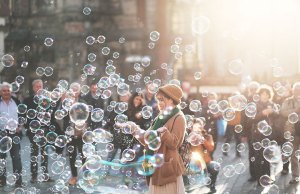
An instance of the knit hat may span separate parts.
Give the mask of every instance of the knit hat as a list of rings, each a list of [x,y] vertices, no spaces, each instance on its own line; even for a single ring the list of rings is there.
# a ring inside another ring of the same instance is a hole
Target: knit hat
[[[173,100],[174,100],[175,104],[179,104],[181,101],[182,96],[183,98],[183,93],[182,89],[178,86],[173,84],[167,84],[159,88],[159,92],[160,91],[165,94]]]

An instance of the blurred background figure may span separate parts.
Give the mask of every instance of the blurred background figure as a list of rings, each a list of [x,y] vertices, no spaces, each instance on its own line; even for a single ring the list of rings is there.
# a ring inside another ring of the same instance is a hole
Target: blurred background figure
[[[158,106],[157,102],[155,98],[155,95],[149,91],[150,84],[147,84],[145,89],[144,92],[144,96],[146,105],[151,106],[153,110],[152,119],[154,119],[158,114],[159,113]]]
[[[208,134],[204,127],[204,121],[199,118],[194,119],[192,127],[188,130],[188,134],[186,134],[184,144],[180,148],[180,153],[183,160],[186,168],[186,172],[183,176],[184,182],[186,187],[192,186],[189,180],[189,175],[193,175],[193,169],[189,168],[196,168],[190,164],[192,159],[200,161],[202,167],[206,168],[197,170],[206,170],[211,180],[209,185],[210,191],[209,193],[213,193],[217,192],[216,187],[215,189],[216,184],[217,176],[219,172],[217,166],[218,164],[214,161],[212,161],[212,155],[214,151],[214,145],[215,145],[213,140],[212,135]],[[199,145],[193,145],[189,142],[189,138],[193,139],[195,137],[192,137],[193,133],[199,134],[198,138],[202,138],[201,143],[199,141]]]
[[[271,87],[267,85],[261,85],[257,92],[260,98],[258,102],[256,102],[256,106],[257,112],[254,118],[251,133],[251,142],[250,146],[255,147],[255,144],[262,144],[262,140],[271,135],[270,131],[274,126],[274,122],[279,114],[278,109],[277,111],[273,109],[274,103],[271,101],[273,96],[273,92]],[[249,163],[253,163],[254,171],[254,176],[249,179],[252,181],[257,181],[259,185],[261,185],[260,181],[260,177],[264,175],[271,176],[270,169],[270,162],[266,160],[263,153],[264,149],[259,149],[254,151],[254,153],[248,153],[254,155],[249,155],[250,160]]]
[[[150,127],[151,123],[151,118],[145,119],[142,114],[142,110],[145,105],[145,100],[142,94],[136,92],[131,95],[131,96],[128,103],[128,112],[127,110],[128,121],[131,121],[137,124],[142,129],[146,130]],[[135,138],[132,146],[131,144],[128,148],[133,148],[133,146],[136,153],[135,161],[136,160],[143,155],[143,152],[144,148]],[[131,134],[132,138],[134,137]]]
[[[31,151],[30,155],[31,155],[30,165],[31,173],[31,178],[30,183],[34,183],[38,181],[38,156],[41,155],[41,166],[45,169],[43,173],[48,175],[48,155],[44,149],[46,145],[40,146],[37,143],[37,139],[39,138],[36,134],[37,130],[42,130],[42,133],[46,135],[50,131],[48,126],[53,125],[55,129],[54,131],[58,134],[62,134],[60,128],[56,122],[53,113],[55,108],[50,106],[46,110],[42,109],[39,105],[40,100],[48,98],[42,95],[43,88],[43,81],[40,79],[35,79],[32,83],[32,88],[33,94],[25,99],[23,103],[27,106],[27,110],[31,109],[38,112],[46,112],[51,115],[50,123],[47,123],[47,125],[43,125],[38,129],[35,128],[36,123],[40,124],[40,120],[37,117],[33,118],[27,118],[27,121],[25,125],[26,130],[26,134],[30,141]],[[43,181],[53,182],[53,180],[49,176]]]
[[[242,136],[241,133],[237,133],[235,129],[236,125],[237,127],[241,127],[241,111],[235,111],[235,115],[234,119],[231,120],[227,122],[227,125],[225,135],[225,143],[230,143],[233,136],[234,136],[234,138],[236,146],[236,157],[241,157],[240,152],[238,150],[238,145],[242,142],[241,140]],[[232,95],[237,95],[240,93],[238,92],[237,92]],[[227,152],[223,152],[224,155],[227,155]]]
[[[289,183],[291,184],[295,184],[299,183],[299,156],[294,154],[298,149],[300,145],[300,123],[299,119],[300,111],[300,82],[296,82],[293,86],[292,91],[292,96],[284,100],[280,112],[283,117],[287,120],[286,125],[284,130],[287,132],[291,133],[291,134],[294,138],[293,142],[292,140],[293,146],[293,152],[291,155],[291,164],[292,178]]]
[[[15,140],[10,147],[2,144],[1,152],[0,156],[1,160],[6,158],[6,154],[9,150],[12,160],[13,168],[13,172],[16,176],[15,187],[22,187],[22,162],[20,152],[21,150],[20,139],[22,136],[21,126],[18,125],[18,105],[21,103],[11,95],[12,88],[11,84],[7,83],[8,82],[3,82],[0,86],[0,96],[1,94],[0,103],[0,111],[1,117],[5,118],[16,126],[12,128],[8,128],[8,124],[5,129],[1,129],[0,136],[1,139],[7,137],[11,140]],[[6,161],[4,168],[1,172],[0,179],[0,187],[6,186]],[[17,143],[14,142],[18,139]]]
[[[86,102],[87,104],[92,106],[94,110],[99,108],[103,110],[104,112],[104,118],[108,114],[106,109],[112,100],[112,98],[110,97],[103,99],[103,98],[100,91],[98,91],[97,82],[95,81],[91,83],[89,93],[85,96],[83,98]],[[88,120],[90,121],[89,125],[91,128],[93,130],[97,128],[102,127],[102,122],[95,122],[90,119]]]

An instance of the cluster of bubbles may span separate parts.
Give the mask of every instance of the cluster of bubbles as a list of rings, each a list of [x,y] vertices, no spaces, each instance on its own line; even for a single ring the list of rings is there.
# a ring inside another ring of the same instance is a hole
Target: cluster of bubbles
[[[154,49],[155,45],[155,43],[159,40],[160,36],[160,33],[156,31],[151,31],[149,37],[150,35],[150,41],[152,41],[148,43],[148,48],[150,49]]]
[[[53,68],[48,66],[44,68],[42,67],[38,67],[37,66],[36,73],[39,77],[40,76],[46,75],[44,76],[49,77],[53,75]]]
[[[80,169],[79,174],[79,186],[86,192],[92,192],[97,191],[97,186],[105,187],[106,191],[114,192],[120,189],[124,190],[131,190],[131,192],[137,191],[138,192],[144,192],[146,187],[144,176],[148,176],[154,173],[155,168],[162,166],[164,161],[164,157],[163,154],[155,154],[151,156],[147,155],[143,156],[135,162],[130,162],[126,160],[113,159],[111,162],[109,161],[102,160],[101,157],[94,155],[89,156],[85,162]],[[125,158],[133,154],[128,151],[122,154]]]
[[[272,127],[268,124],[266,120],[261,120],[263,121],[258,122],[257,127],[258,131],[265,136],[267,136],[271,135],[272,131]]]
[[[246,171],[246,167],[244,163],[240,161],[241,162],[239,162],[235,164],[233,164],[227,165],[222,168],[222,172],[225,177],[229,178],[235,176],[233,175],[238,175],[242,174]],[[217,168],[221,168],[220,166],[216,166],[215,169]]]
[[[34,102],[38,105],[38,109],[27,109],[26,104],[20,104],[17,109],[18,113],[23,115],[16,121],[7,117],[7,115],[0,115],[0,129],[7,129],[14,134],[18,124],[25,124],[27,119],[35,119],[30,122],[29,128],[35,135],[34,140],[40,148],[45,146],[46,152],[54,161],[50,169],[53,174],[61,177],[51,189],[53,192],[68,193],[70,189],[65,185],[71,176],[70,170],[66,165],[66,158],[59,156],[55,153],[56,147],[62,148],[66,147],[69,153],[75,151],[73,146],[67,146],[71,139],[78,131],[82,131],[83,151],[83,156],[76,155],[76,167],[80,167],[79,182],[80,187],[89,193],[97,190],[97,186],[107,186],[114,187],[118,184],[118,189],[130,189],[138,191],[143,191],[145,184],[143,176],[148,176],[154,173],[155,169],[164,165],[164,154],[145,155],[136,159],[137,148],[122,150],[121,158],[110,161],[103,160],[109,153],[114,151],[113,134],[105,129],[97,128],[92,131],[87,130],[86,123],[90,114],[92,122],[104,122],[105,110],[93,107],[84,103],[75,101],[76,93],[87,94],[90,90],[89,86],[76,83],[70,84],[65,80],[60,80],[53,91],[40,90],[34,98]],[[221,113],[225,121],[230,121],[234,119],[237,112],[244,111],[247,117],[252,118],[256,116],[257,111],[255,102],[259,102],[259,95],[253,95],[253,102],[248,102],[244,95],[238,94],[230,96],[227,100],[209,100],[208,107],[211,114]],[[109,59],[106,64],[105,71],[106,76],[101,77],[97,84],[97,98],[108,99],[112,94],[111,87],[116,87],[117,95],[126,97],[132,89],[118,73],[113,60]],[[294,148],[290,142],[286,142],[280,151],[278,145],[267,138],[253,144],[255,150],[263,149],[263,156],[269,163],[278,163],[282,157],[290,158]],[[156,70],[149,76],[144,77],[142,72],[152,64],[150,56],[144,56],[134,64],[135,75],[129,75],[127,80],[138,84],[142,79],[147,85],[147,90],[154,95],[161,85],[161,80],[157,79],[151,80],[151,75],[155,74]],[[190,184],[190,189],[203,185],[208,185],[211,181],[204,170],[206,166],[197,153],[193,153],[190,164],[188,179]],[[109,112],[113,111],[118,114],[115,119],[115,123],[126,123],[121,128],[121,132],[125,134],[133,134],[133,130],[130,125],[126,125],[127,119],[125,112],[128,108],[128,103],[112,101],[107,108]],[[65,135],[55,134],[55,126],[50,125],[51,115],[50,107],[54,107],[64,93],[63,106],[54,113],[55,119],[60,120],[67,116],[74,125],[67,127]],[[149,130],[144,132],[141,130],[134,134],[138,137],[142,137],[150,150],[157,151],[161,145],[161,139],[157,131]],[[192,30],[195,35],[204,35],[210,29],[210,20],[203,15],[192,19]],[[195,45],[186,45],[185,49],[180,48],[183,41],[181,37],[176,37],[169,51],[174,54],[174,59],[181,59],[184,51],[191,54],[195,49]],[[245,172],[245,164],[240,163],[224,166],[222,170],[226,178]],[[244,62],[240,59],[234,59],[228,63],[228,69],[231,74],[236,75],[242,74],[244,69]],[[0,139],[0,153],[7,153],[14,143],[19,143],[20,139],[6,136]],[[179,105],[182,109],[187,108],[194,113],[202,113],[202,103],[198,100],[193,100],[187,105],[184,101]],[[204,137],[199,131],[192,131],[186,139],[193,146],[198,146],[204,142]],[[82,69],[82,80],[95,74],[97,66],[90,64],[85,64]],[[264,120],[258,123],[257,130],[265,136],[269,136],[272,132],[271,126]],[[85,41],[87,45],[102,44],[106,41],[106,36],[101,35],[97,37],[91,36],[86,37]],[[98,49],[102,55],[115,59],[119,58],[120,54],[107,46]],[[1,57],[1,65],[5,67],[11,67],[16,64],[14,57],[8,53]],[[263,175],[259,180],[261,185],[275,191],[279,188],[273,184],[270,177]],[[286,86],[279,82],[275,82],[272,86],[279,96],[285,96],[288,90]],[[38,67],[35,72],[39,76],[50,76],[54,73],[52,67]],[[274,77],[281,77],[283,72],[277,60],[272,60],[271,65]],[[160,32],[152,31],[149,35],[150,40],[148,47],[152,50],[160,37]],[[152,107],[144,106],[141,112],[143,119],[150,119],[154,113]],[[13,84],[13,91],[17,92],[24,81],[24,76],[17,76]],[[172,64],[161,63],[161,69],[166,70],[168,75],[173,75]],[[291,113],[288,117],[288,121],[293,124],[299,121],[298,113]],[[14,184],[17,179],[15,175],[7,174],[8,185]],[[87,58],[90,63],[96,62],[97,57],[96,53],[89,53]],[[48,36],[44,41],[45,47],[51,47],[55,41]],[[82,11],[85,16],[91,15],[91,8],[85,6]],[[49,174],[43,172],[38,179],[42,181],[49,179]],[[230,144],[224,143],[221,148],[223,152],[229,152]],[[240,143],[237,147],[237,151],[242,153],[246,149],[244,144]],[[241,133],[244,128],[240,125],[236,125],[234,129],[235,133]],[[195,80],[200,80],[203,74],[198,70],[194,75]],[[291,133],[285,132],[284,136],[288,141],[293,139]],[[212,162],[215,169],[221,170],[220,162]],[[42,129],[44,125],[49,125],[49,132],[45,133]],[[187,125],[192,127],[192,118],[187,117]],[[23,61],[20,67],[24,68],[28,67],[28,62]],[[125,43],[125,37],[119,37],[119,44]],[[180,80],[171,80],[170,83],[180,85]],[[30,52],[30,46],[25,45],[24,52]],[[169,115],[171,111],[167,109],[162,116]],[[296,150],[295,156],[300,158],[300,150]],[[81,158],[86,157],[86,162],[82,165]],[[204,92],[202,96],[207,97],[209,92]],[[100,144],[105,144],[105,149],[100,148]],[[272,108],[279,111],[279,105]],[[28,192],[19,188],[18,192]],[[30,158],[36,161],[40,158]],[[0,170],[3,164],[0,160]],[[206,124],[204,120],[201,128]],[[126,180],[124,185],[124,176]]]
[[[156,132],[158,131],[151,130],[147,130],[144,135],[144,140],[150,150],[155,151],[156,151],[160,148],[161,144],[161,140],[160,135]]]

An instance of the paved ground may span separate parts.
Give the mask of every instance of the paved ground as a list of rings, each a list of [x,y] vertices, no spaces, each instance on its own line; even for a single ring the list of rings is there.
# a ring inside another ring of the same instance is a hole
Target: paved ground
[[[247,152],[242,153],[242,157],[240,158],[235,157],[235,153],[233,149],[234,145],[231,143],[231,149],[228,156],[223,156],[220,150],[222,143],[223,142],[219,142],[217,149],[214,155],[214,159],[218,161],[222,161],[221,166],[221,170],[218,177],[217,182],[217,194],[251,194],[268,193],[273,194],[277,193],[284,194],[293,194],[300,193],[300,186],[296,185],[292,186],[288,183],[291,177],[291,174],[283,176],[280,173],[282,164],[280,164],[272,169],[273,173],[276,178],[275,185],[270,188],[265,188],[258,186],[256,182],[247,182],[248,177],[249,179]],[[28,191],[33,191],[30,193],[37,193],[46,194],[55,193],[51,189],[55,184],[55,182],[49,183],[42,183],[30,184],[29,155],[30,152],[29,147],[29,142],[26,136],[21,140],[22,152],[22,161],[24,172],[23,174],[24,190],[16,190],[18,194],[29,193]],[[239,163],[243,163],[246,167],[244,171],[240,174],[236,174],[231,177],[226,177],[224,174],[224,167],[228,165],[234,165]],[[132,191],[117,189],[117,184],[116,187],[108,187],[110,188],[100,187],[96,189],[100,192],[93,192],[96,193],[105,193],[107,192],[116,194],[119,193],[125,194],[126,193],[135,193]],[[14,187],[4,186],[6,187],[0,188],[0,194],[5,193],[7,194],[14,193],[15,189]],[[78,187],[69,186],[70,193],[83,194],[85,192],[77,186]],[[201,188],[192,192],[194,194],[201,194],[209,192],[209,189],[206,187],[201,187]],[[7,171],[8,173],[12,172],[11,159],[8,155],[8,164]],[[52,178],[57,180],[59,176],[55,176],[53,173],[49,173]],[[69,168],[69,161],[67,160],[65,168]],[[53,163],[50,159],[50,165]]]

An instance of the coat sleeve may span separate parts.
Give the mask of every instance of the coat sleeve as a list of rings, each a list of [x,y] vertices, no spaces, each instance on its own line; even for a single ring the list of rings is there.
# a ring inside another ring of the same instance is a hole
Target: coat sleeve
[[[173,150],[177,149],[180,145],[182,143],[185,132],[186,127],[186,123],[184,118],[185,117],[181,116],[175,119],[175,123],[173,125],[173,129],[168,129],[163,135],[161,139],[162,143],[165,143],[168,148]]]

